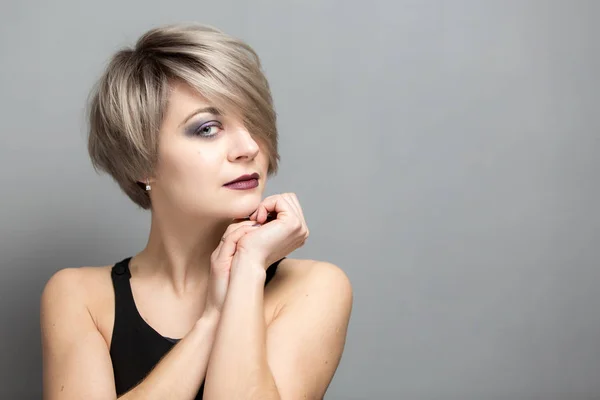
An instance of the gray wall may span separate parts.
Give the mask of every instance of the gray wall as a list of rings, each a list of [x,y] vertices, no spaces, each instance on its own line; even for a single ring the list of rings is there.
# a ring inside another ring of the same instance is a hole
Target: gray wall
[[[282,165],[280,174],[272,180],[267,194],[289,191],[297,192],[311,228],[311,239],[295,256],[327,260],[344,267],[354,284],[355,304],[344,357],[328,393],[327,399],[600,399],[600,268],[600,216],[598,212],[600,153],[598,95],[600,1],[421,0],[352,2],[346,1],[110,1],[8,2],[0,11],[0,322],[0,398],[37,399],[42,389],[38,315],[40,291],[51,274],[62,267],[108,264],[142,249],[148,232],[148,214],[136,210],[108,177],[95,175],[86,155],[83,107],[89,89],[111,53],[156,24],[195,20],[209,23],[246,39],[262,56],[280,115]]]

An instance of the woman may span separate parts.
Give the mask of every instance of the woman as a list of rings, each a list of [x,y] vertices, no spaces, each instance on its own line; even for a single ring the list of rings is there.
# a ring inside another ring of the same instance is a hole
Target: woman
[[[322,399],[341,358],[352,304],[352,289],[346,274],[332,263],[286,258],[308,238],[308,230],[298,198],[291,192],[262,198],[267,177],[276,172],[278,163],[276,119],[268,84],[261,70],[259,59],[248,45],[213,28],[197,25],[168,25],[145,32],[133,49],[124,49],[114,55],[91,97],[89,151],[95,169],[109,173],[129,198],[140,207],[151,211],[151,226],[147,246],[137,254],[109,265],[62,269],[49,278],[41,297],[41,326],[43,350],[44,399]]]

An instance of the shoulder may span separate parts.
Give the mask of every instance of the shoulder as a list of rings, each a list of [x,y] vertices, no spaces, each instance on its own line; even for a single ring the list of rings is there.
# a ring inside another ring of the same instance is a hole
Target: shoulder
[[[110,273],[110,266],[84,266],[80,267],[69,267],[61,269],[52,274],[46,283],[42,292],[42,297],[45,298],[60,296],[62,297],[83,296],[91,290],[93,291],[96,282],[107,278],[107,272]]]
[[[268,327],[267,344],[267,352],[268,362],[282,398],[315,398],[322,399],[340,361],[345,344],[352,306],[352,286],[346,273],[339,267],[329,262],[310,260],[287,259],[281,262],[282,273],[279,277],[282,287],[286,287],[285,300],[275,318]]]
[[[52,274],[44,286],[40,299],[42,313],[66,311],[71,310],[89,311],[90,307],[98,297],[98,294],[104,292],[105,281],[110,280],[110,266],[83,266],[81,267],[69,267],[61,269]]]
[[[89,300],[98,289],[99,284],[91,284],[93,279],[101,276],[102,268],[70,267],[56,271],[47,281],[42,291],[40,305],[40,325],[43,365],[43,392],[49,398],[75,398],[73,393],[78,392],[77,398],[108,398],[115,393],[109,348],[89,307]]]
[[[303,281],[307,284],[317,284],[321,282],[331,283],[345,287],[351,291],[351,283],[349,277],[342,268],[330,262],[307,259],[300,259],[286,258],[280,262],[277,273],[292,276]]]
[[[51,303],[53,304],[62,299],[69,300],[80,298],[84,295],[85,289],[82,285],[85,279],[85,274],[82,273],[79,268],[73,267],[59,269],[52,275],[46,283],[42,292],[41,298],[43,303]]]
[[[342,308],[340,311],[349,311],[352,305],[353,297],[353,289],[351,281],[345,271],[337,265],[330,262],[307,259],[297,259],[287,258],[280,262],[276,275],[285,282],[288,290],[287,302],[294,302],[309,296],[316,296],[317,300],[328,301],[336,300],[333,302]]]

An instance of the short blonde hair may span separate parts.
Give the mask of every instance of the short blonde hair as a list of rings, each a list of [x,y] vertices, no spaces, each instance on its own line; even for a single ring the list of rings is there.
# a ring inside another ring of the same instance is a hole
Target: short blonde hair
[[[248,130],[264,146],[269,158],[268,176],[277,173],[279,159],[276,115],[268,82],[263,73],[259,57],[249,45],[212,27],[198,24],[173,24],[150,29],[140,37],[133,48],[122,48],[112,57],[106,69],[91,92],[88,107],[89,127],[88,150],[94,170],[108,172],[131,199],[144,210],[151,207],[150,200],[140,180],[152,173],[157,162],[159,130],[167,107],[170,84],[177,80],[187,84],[225,113],[231,113],[242,119]]]

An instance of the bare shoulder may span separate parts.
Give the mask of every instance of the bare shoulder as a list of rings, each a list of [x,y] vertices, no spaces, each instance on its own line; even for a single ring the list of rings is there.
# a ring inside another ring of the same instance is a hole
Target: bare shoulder
[[[267,351],[268,362],[280,394],[282,398],[299,398],[322,399],[342,357],[353,301],[352,286],[346,273],[338,266],[329,262],[311,260],[287,259],[281,262],[281,271],[277,270],[274,280],[278,279],[279,287],[286,287],[285,294],[279,311],[268,328]]]
[[[312,259],[302,259],[286,258],[278,265],[277,275],[287,275],[292,276],[297,279],[317,279],[322,278],[338,280],[350,284],[349,278],[342,268],[330,262],[314,260]]]
[[[42,294],[42,298],[51,299],[57,296],[65,297],[72,299],[79,298],[79,300],[85,300],[90,294],[94,294],[103,284],[110,280],[110,270],[111,266],[83,266],[79,267],[69,267],[58,270],[49,278],[44,287]]]
[[[92,282],[96,279],[101,279],[107,270],[99,267],[69,267],[57,271],[47,281],[42,292],[40,302],[40,322],[42,345],[43,369],[43,391],[46,398],[114,398],[115,389],[109,352],[106,342],[90,309],[90,299],[94,298],[94,293],[101,293],[101,281]]]
[[[82,275],[77,268],[64,268],[54,273],[46,283],[41,295],[42,319],[47,312],[54,308],[71,303],[76,303],[81,304],[85,293],[84,289],[81,287]]]
[[[112,300],[110,295],[111,293],[106,289],[110,287],[110,272],[111,266],[83,266],[79,267],[69,267],[58,270],[47,281],[42,292],[41,299],[42,310],[47,312],[55,308],[59,310],[63,310],[67,307],[77,308],[83,312],[88,312],[94,323],[98,326],[97,315],[95,311],[98,305]]]
[[[351,282],[348,276],[342,268],[330,262],[307,259],[297,259],[287,258],[280,262],[274,281],[284,288],[287,295],[285,299],[285,303],[291,302],[307,296],[317,296],[324,299],[335,297],[345,303],[346,307],[351,307],[353,295],[353,290]]]

